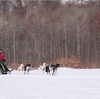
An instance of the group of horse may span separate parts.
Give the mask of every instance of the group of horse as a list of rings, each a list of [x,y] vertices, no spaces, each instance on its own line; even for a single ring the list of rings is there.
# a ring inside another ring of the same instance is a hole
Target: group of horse
[[[38,69],[40,70],[44,73],[55,75],[57,72],[58,67],[60,67],[60,64],[54,64],[56,65],[52,64],[48,65],[49,64],[43,63],[43,65],[40,65]],[[29,74],[30,70],[32,70],[32,68],[31,64],[25,64],[27,65],[21,64],[20,65],[18,68],[18,71],[22,71],[23,74]]]
[[[42,64],[44,65],[42,65],[38,68],[44,72],[42,73],[45,73],[55,75],[57,72],[58,67],[60,67],[60,64],[56,63],[58,64],[51,64],[49,65],[45,63]]]

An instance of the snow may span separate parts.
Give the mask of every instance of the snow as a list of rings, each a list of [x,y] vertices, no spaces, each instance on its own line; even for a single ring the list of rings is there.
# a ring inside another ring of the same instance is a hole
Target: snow
[[[21,71],[17,71],[13,70],[11,76],[10,74],[6,75],[0,75],[0,99],[100,99],[100,69],[77,69],[63,68],[59,68],[57,73],[58,74],[54,76],[50,75],[44,74],[39,70],[32,70],[29,75],[23,75]]]

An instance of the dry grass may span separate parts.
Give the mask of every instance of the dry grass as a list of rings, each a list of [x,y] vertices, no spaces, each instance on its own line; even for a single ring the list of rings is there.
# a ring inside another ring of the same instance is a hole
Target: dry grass
[[[58,63],[63,67],[78,68],[80,68],[80,62],[77,58],[73,56],[73,57],[66,58],[58,59],[57,62]]]

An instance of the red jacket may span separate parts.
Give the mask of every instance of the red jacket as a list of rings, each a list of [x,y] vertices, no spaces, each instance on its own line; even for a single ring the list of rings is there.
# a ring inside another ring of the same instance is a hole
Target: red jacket
[[[3,53],[0,52],[0,60],[1,62],[4,58],[5,60]]]

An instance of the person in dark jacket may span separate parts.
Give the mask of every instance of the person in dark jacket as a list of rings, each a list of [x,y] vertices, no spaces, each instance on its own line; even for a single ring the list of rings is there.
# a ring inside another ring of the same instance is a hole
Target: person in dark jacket
[[[9,70],[6,66],[5,58],[1,50],[0,51],[0,70],[2,74],[7,74],[7,73]]]

